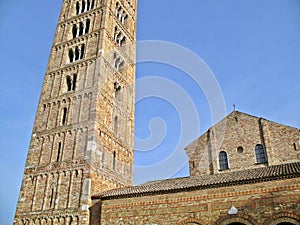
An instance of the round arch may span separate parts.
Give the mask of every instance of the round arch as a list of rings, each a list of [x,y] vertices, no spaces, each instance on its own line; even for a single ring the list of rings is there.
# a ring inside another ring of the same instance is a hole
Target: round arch
[[[300,225],[300,217],[292,213],[280,213],[278,214],[277,214],[268,219],[265,224],[268,225],[285,225],[283,224],[290,225]]]
[[[255,224],[251,219],[247,217],[238,216],[232,216],[228,215],[228,216],[220,218],[215,222],[215,225],[255,225]]]
[[[299,220],[289,217],[280,217],[282,218],[278,218],[273,220],[266,225],[300,225],[300,224]]]
[[[188,219],[186,219],[180,222],[178,225],[202,225],[204,224],[203,221],[199,220],[201,219],[190,218]]]

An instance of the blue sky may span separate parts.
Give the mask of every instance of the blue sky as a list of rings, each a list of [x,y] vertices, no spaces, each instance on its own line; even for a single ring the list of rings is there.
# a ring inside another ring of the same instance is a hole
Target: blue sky
[[[300,128],[300,4],[300,0],[190,0],[186,1],[174,0],[139,0],[138,19],[138,40],[161,40],[175,43],[189,49],[199,56],[208,65],[218,81],[223,93],[228,114],[233,109],[232,104],[236,105],[238,110],[291,126]],[[0,185],[0,224],[11,224],[14,213],[23,171],[36,109],[59,13],[61,1],[45,0],[17,1],[1,0],[0,5],[0,43],[1,55],[0,98],[1,102],[0,109],[1,130],[0,145],[0,177],[2,181]],[[135,164],[139,166],[149,166],[162,162],[172,155],[181,134],[181,116],[173,102],[156,97],[149,97],[136,104],[136,136],[141,139],[149,138],[151,131],[147,128],[152,118],[161,118],[164,122],[159,122],[157,128],[153,122],[153,131],[159,129],[162,123],[166,129],[165,137],[157,148],[142,152],[137,150]],[[137,70],[137,79],[153,76],[161,77],[174,82],[186,92],[195,105],[200,118],[188,118],[199,125],[199,131],[185,134],[191,140],[212,125],[209,104],[205,94],[188,75],[177,68],[159,63],[139,63]],[[183,162],[169,176],[188,176],[188,171]],[[161,174],[151,174],[148,179],[161,178]],[[147,175],[135,179],[140,181],[148,180]]]

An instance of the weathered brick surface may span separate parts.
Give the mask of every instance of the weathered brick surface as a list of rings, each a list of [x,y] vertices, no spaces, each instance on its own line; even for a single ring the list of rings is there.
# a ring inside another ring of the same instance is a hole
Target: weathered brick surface
[[[247,225],[254,224],[278,224],[275,222],[282,221],[291,222],[298,225],[300,222],[300,178],[292,179],[241,185],[206,189],[202,190],[157,195],[125,198],[106,200],[102,200],[101,205],[101,225],[112,224],[133,224],[137,225],[152,224],[192,224],[211,225],[228,224],[231,222],[241,222]],[[236,215],[229,215],[228,213],[232,206],[236,207],[238,211]],[[99,203],[98,201],[98,209],[100,209]]]
[[[114,63],[114,52],[119,46],[114,36],[115,29],[117,25],[130,45],[135,42],[135,35],[136,1],[118,1],[94,0],[94,7],[87,8],[89,0],[84,0],[86,7],[82,6],[82,13],[77,14],[77,5],[84,1],[72,0],[65,0],[63,2],[45,76],[32,134],[14,222],[16,224],[89,224],[89,208],[91,204],[91,195],[100,191],[129,185],[133,184],[133,153],[135,64],[126,63],[121,69],[116,69]],[[84,34],[74,37],[74,26],[80,27],[80,23],[85,24],[88,19],[90,21],[89,30]],[[120,6],[123,16],[127,15],[126,20],[122,23],[115,13]],[[71,62],[70,50],[76,55],[80,49],[80,58]],[[119,92],[117,99],[116,92],[116,86]],[[68,77],[71,77],[72,86]]]
[[[186,151],[189,157],[190,170],[191,176],[194,176],[206,174],[213,174],[223,172],[228,172],[252,168],[262,167],[284,163],[299,161],[300,154],[299,143],[299,129],[286,126],[260,118],[248,115],[247,114],[235,111],[233,112],[215,126],[210,129],[187,147],[186,146]],[[262,164],[256,163],[255,152],[255,145],[260,144],[264,145],[268,163]],[[224,151],[228,154],[229,170],[220,171],[218,155],[220,151]],[[238,152],[238,147],[243,147],[243,152]]]

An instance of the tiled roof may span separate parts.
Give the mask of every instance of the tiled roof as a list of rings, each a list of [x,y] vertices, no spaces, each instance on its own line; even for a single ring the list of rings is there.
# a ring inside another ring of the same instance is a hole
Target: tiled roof
[[[97,194],[92,197],[94,199],[100,199],[104,200],[108,199],[125,198],[158,194],[182,192],[183,191],[190,191],[203,189],[245,184],[261,182],[274,180],[287,179],[296,177],[300,177],[300,162],[296,162],[294,163],[284,164],[255,169],[251,169],[240,171],[216,174],[212,175],[207,175],[195,177],[189,177],[170,179],[165,180],[148,182],[144,184],[136,186],[130,186],[128,187],[110,190],[102,193]]]

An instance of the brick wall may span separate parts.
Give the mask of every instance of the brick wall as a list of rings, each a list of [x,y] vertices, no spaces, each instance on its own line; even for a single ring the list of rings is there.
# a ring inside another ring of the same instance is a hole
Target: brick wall
[[[293,222],[294,224],[298,225],[300,220],[300,181],[298,177],[294,179],[283,180],[233,186],[208,189],[186,192],[148,196],[125,198],[109,200],[103,200],[101,203],[101,225],[122,224],[147,225],[158,224],[156,225],[169,224],[192,224],[211,225],[228,224],[231,222],[241,222],[247,225],[254,224],[273,224],[277,221]],[[229,211],[234,205],[238,211],[237,214],[229,215]],[[98,209],[100,209],[99,202],[98,203]],[[98,222],[92,224],[99,224]]]
[[[298,161],[300,157],[299,142],[299,129],[294,128],[275,123],[261,118],[259,118],[235,111],[233,112],[215,126],[210,129],[187,147],[186,151],[189,157],[190,172],[192,176],[207,174],[213,174],[221,172],[227,172],[267,166]],[[255,147],[258,143],[264,146],[267,159],[267,163],[263,163],[261,164],[256,162]],[[219,151],[224,151],[227,153],[229,166],[229,170],[220,171],[219,162]]]

